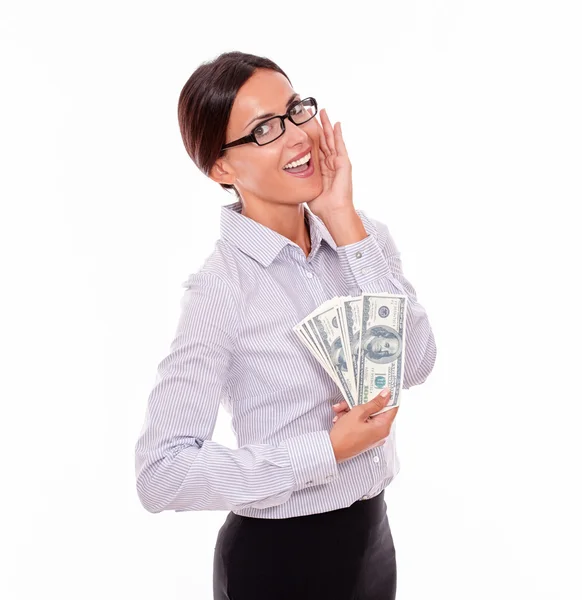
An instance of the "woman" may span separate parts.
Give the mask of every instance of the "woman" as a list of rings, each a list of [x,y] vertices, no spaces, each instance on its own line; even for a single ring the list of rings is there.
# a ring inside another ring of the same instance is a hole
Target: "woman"
[[[269,59],[239,52],[227,52],[194,71],[179,96],[178,117],[184,144],[193,161],[203,173],[237,196],[237,201],[222,207],[220,240],[199,271],[188,278],[176,334],[169,353],[159,365],[157,381],[149,397],[146,419],[136,447],[137,491],[147,511],[230,510],[219,532],[214,555],[214,599],[227,600],[335,599],[382,600],[396,597],[396,562],[383,491],[399,470],[392,426],[398,407],[370,418],[390,401],[388,388],[371,401],[350,410],[334,382],[298,339],[292,327],[322,303],[336,296],[382,291],[408,295],[407,342],[403,388],[423,383],[432,369],[437,351],[426,313],[403,274],[399,254],[386,226],[353,208],[351,169],[339,122],[333,127],[323,109],[317,121],[317,100],[296,94],[286,74]],[[230,449],[211,440],[221,402],[231,415],[238,448]]]

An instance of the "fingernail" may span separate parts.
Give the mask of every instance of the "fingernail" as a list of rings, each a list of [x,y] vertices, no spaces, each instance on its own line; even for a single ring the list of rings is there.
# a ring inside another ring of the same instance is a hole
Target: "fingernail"
[[[387,397],[390,392],[390,390],[391,389],[387,388],[383,390],[380,395],[385,398],[386,397]]]
[[[336,403],[338,404],[334,404],[333,407],[335,408],[339,407],[340,403]]]
[[[337,416],[334,417],[332,422],[335,423],[337,421],[339,417]]]

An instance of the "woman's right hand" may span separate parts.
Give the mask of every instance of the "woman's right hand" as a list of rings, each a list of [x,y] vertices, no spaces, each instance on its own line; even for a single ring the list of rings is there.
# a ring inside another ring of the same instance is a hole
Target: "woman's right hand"
[[[390,433],[391,427],[399,407],[397,406],[373,417],[369,416],[385,407],[390,400],[391,394],[388,387],[365,404],[355,406],[337,420],[331,430],[330,435],[332,445],[337,462],[341,462],[374,447],[383,445]],[[382,397],[383,392],[388,392],[386,397]]]

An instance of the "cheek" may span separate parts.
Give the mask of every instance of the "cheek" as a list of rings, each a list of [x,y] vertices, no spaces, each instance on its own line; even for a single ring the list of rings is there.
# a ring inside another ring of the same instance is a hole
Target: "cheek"
[[[253,177],[259,180],[264,180],[278,177],[279,174],[284,174],[281,170],[281,163],[283,159],[280,152],[276,148],[270,149],[263,148],[263,151],[254,163],[253,168]]]
[[[239,174],[239,180],[250,185],[252,182],[259,181],[277,174],[277,170],[280,166],[281,159],[280,151],[266,147],[258,148],[257,146],[257,151],[246,156],[237,167]]]
[[[282,158],[280,152],[268,150],[263,147],[263,152],[255,157],[245,165],[244,172],[239,178],[243,186],[247,189],[259,195],[274,187],[281,186],[281,178],[285,177],[290,178],[281,169],[281,164]]]

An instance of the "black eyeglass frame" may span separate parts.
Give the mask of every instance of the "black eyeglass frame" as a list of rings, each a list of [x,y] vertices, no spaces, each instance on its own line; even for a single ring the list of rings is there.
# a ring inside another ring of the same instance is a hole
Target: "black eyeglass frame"
[[[222,146],[221,152],[228,148],[239,145],[253,142],[260,146],[266,145],[275,141],[285,133],[285,119],[288,119],[296,125],[303,125],[317,115],[318,109],[317,101],[312,97],[307,97],[292,104],[284,115],[276,115],[262,121],[255,126],[253,130],[271,120],[278,118],[281,120],[281,134],[272,140],[263,144],[259,143],[253,133],[238,139]],[[315,109],[314,114],[304,121],[300,123],[296,123],[290,113],[293,108],[307,100],[311,100]]]

